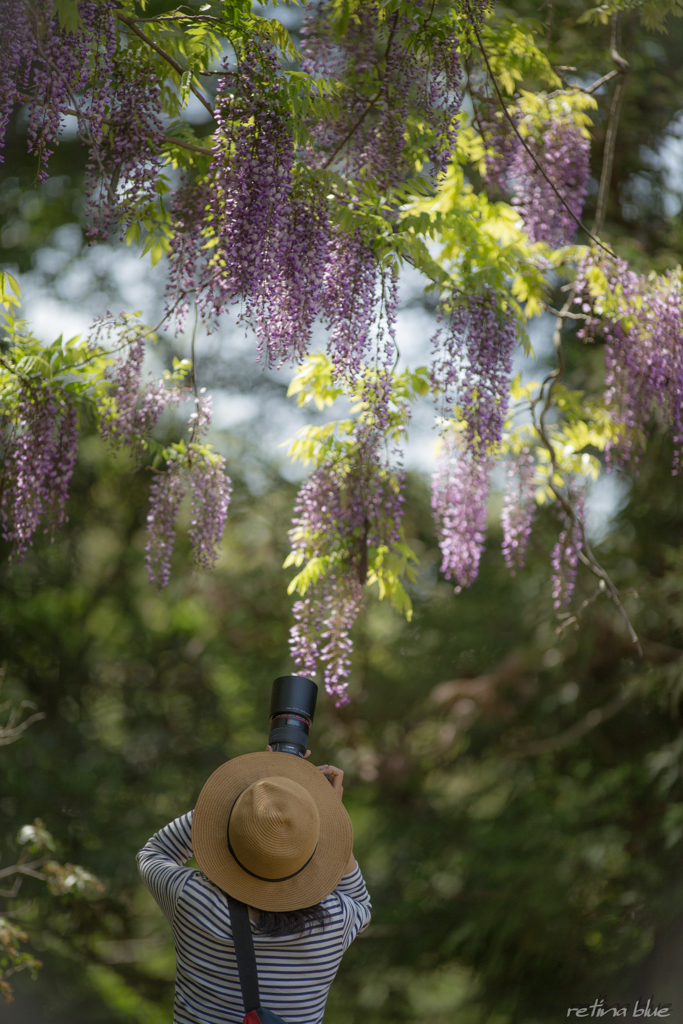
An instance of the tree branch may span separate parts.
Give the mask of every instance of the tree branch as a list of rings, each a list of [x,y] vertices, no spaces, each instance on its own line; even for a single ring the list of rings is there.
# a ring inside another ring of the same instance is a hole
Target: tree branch
[[[41,880],[45,880],[46,876],[34,870],[35,868],[43,864],[45,860],[44,856],[38,860],[28,863],[23,864],[20,862],[16,864],[0,870],[0,878],[4,878],[16,874],[23,874],[35,877]]]
[[[381,87],[352,127],[346,135],[337,146],[324,164],[323,169],[327,169],[343,147],[350,139],[373,108],[378,99],[381,97],[384,85],[383,80]],[[385,62],[387,61],[391,50],[397,24],[397,15],[394,20],[390,33],[384,58]]]
[[[123,23],[143,41],[156,52],[182,77],[188,69],[184,69],[175,59],[137,27],[134,20],[127,16],[117,12],[116,17]],[[195,86],[191,83],[190,88],[192,92],[208,111],[212,118],[214,117],[214,111],[212,106]]]
[[[583,87],[577,84],[570,83],[558,72],[563,71],[577,71],[572,67],[554,67],[553,70],[557,73],[565,88],[568,89],[582,92],[586,94],[591,95],[599,88],[621,73],[620,71],[614,70],[601,77],[589,87]]]
[[[623,98],[630,70],[630,65],[618,52],[620,28],[620,11],[613,14],[610,50],[611,58],[617,66],[614,74],[620,76],[615,88],[610,107],[604,149],[601,176],[593,230],[597,235],[600,231],[604,224],[611,181],[616,142],[617,130]]]
[[[0,746],[8,745],[16,741],[21,735],[30,725],[39,720],[43,720],[46,716],[44,712],[37,712],[16,726],[0,727]]]
[[[208,148],[190,143],[176,137],[163,135],[162,140],[166,143],[176,145],[192,152],[213,158],[214,154],[213,150]]]
[[[551,737],[531,742],[521,749],[511,751],[512,756],[519,757],[536,756],[561,750],[573,744],[603,723],[617,714],[637,697],[637,691],[632,690],[618,696],[601,707],[593,709],[586,714],[584,718],[567,729]]]
[[[552,34],[554,10],[554,0],[549,0],[548,5],[547,3],[548,12],[545,24],[546,33],[546,37],[545,41],[546,45],[546,53],[549,55],[552,38]]]

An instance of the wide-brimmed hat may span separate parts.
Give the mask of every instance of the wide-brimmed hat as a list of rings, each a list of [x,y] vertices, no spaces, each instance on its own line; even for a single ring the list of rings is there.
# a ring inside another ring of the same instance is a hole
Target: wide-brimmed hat
[[[194,855],[201,869],[209,879],[230,895],[255,908],[267,911],[287,911],[313,906],[333,891],[344,874],[353,846],[352,826],[346,809],[323,773],[302,758],[281,752],[260,752],[240,756],[221,765],[209,778],[201,791],[193,816],[192,835]]]

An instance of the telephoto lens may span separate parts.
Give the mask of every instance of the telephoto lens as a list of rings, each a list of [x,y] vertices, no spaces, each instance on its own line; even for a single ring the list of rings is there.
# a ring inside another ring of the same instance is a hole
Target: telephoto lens
[[[270,732],[268,742],[274,751],[289,753],[304,758],[308,747],[308,739],[309,729],[314,716],[318,689],[316,683],[306,677],[294,676],[286,676],[275,679],[272,689],[270,713]]]

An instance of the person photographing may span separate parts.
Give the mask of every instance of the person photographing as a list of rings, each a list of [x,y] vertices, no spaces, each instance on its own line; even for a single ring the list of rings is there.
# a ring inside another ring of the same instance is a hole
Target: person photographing
[[[246,754],[222,764],[205,783],[194,810],[174,820],[150,839],[137,856],[140,874],[173,929],[177,962],[173,1024],[267,1024],[281,1019],[287,1024],[321,1024],[327,996],[345,950],[370,921],[370,898],[354,857],[352,826],[343,802],[343,771],[329,764],[316,768],[306,760],[310,750],[299,756],[269,748],[264,752]],[[194,855],[200,870],[185,866]]]

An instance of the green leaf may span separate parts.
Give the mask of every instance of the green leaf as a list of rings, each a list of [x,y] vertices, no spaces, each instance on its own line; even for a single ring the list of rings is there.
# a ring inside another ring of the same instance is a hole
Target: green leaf
[[[64,30],[70,33],[74,33],[83,27],[77,4],[74,0],[53,0],[54,10],[58,17],[60,26]]]

